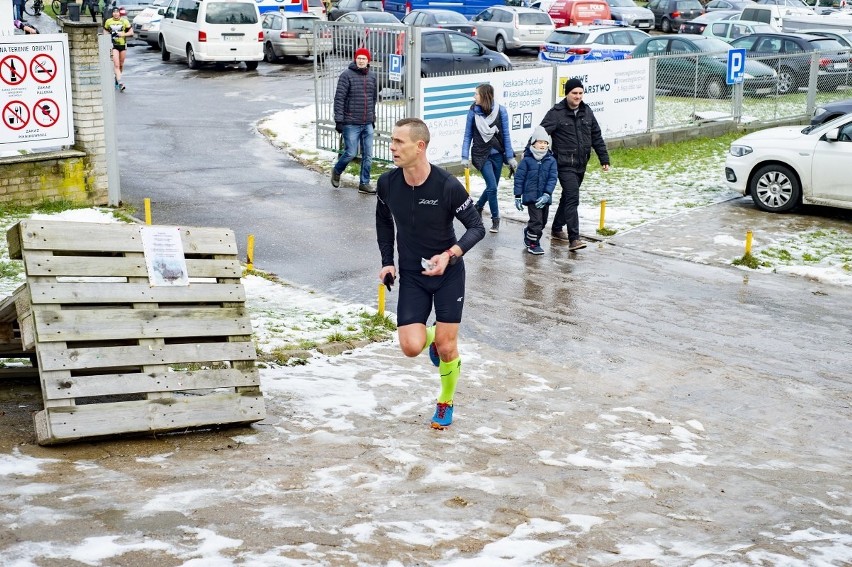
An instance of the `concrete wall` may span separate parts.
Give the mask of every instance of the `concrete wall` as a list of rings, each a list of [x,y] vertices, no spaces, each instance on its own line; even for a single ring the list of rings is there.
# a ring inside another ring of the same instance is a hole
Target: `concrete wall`
[[[60,200],[96,205],[107,204],[108,189],[102,89],[98,53],[98,37],[100,25],[90,22],[73,22],[60,17],[60,30],[68,35],[73,112],[75,133],[75,146],[68,150],[35,153],[0,158],[0,202],[27,205]]]

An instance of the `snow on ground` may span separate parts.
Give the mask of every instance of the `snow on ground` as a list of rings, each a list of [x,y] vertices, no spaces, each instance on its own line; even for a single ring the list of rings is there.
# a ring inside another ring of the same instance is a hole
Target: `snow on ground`
[[[606,201],[605,227],[623,234],[631,229],[740,196],[726,187],[723,174],[724,154],[693,158],[688,169],[665,164],[643,169],[621,169],[616,162],[609,173],[593,167],[588,170],[580,192],[580,227],[583,234],[594,235],[599,225],[602,199]],[[790,273],[838,285],[852,285],[852,230],[815,230],[796,231],[754,247],[753,252],[761,263],[759,270]],[[274,144],[285,147],[291,155],[329,174],[336,157],[335,153],[315,148],[315,107],[310,106],[279,112],[263,120],[258,127],[268,133]],[[497,187],[501,217],[522,220],[527,220],[526,212],[514,209],[513,180],[503,178]],[[728,264],[743,256],[743,235],[726,237],[737,240],[726,260]],[[476,199],[484,189],[484,180],[471,169],[470,192]],[[343,183],[355,187],[358,182],[357,177],[346,171],[342,177]],[[710,172],[706,176],[695,172]]]

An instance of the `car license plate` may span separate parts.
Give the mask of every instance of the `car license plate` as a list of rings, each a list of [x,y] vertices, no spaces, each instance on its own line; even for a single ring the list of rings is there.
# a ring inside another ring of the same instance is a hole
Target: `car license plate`
[[[244,34],[223,34],[222,37],[223,41],[240,41],[244,38]]]
[[[770,94],[772,91],[772,89],[767,87],[765,88],[761,88],[755,89],[755,94],[761,95],[764,94]]]
[[[546,52],[548,58],[556,60],[564,60],[566,57],[566,53],[562,52]]]
[[[313,37],[313,33],[309,33],[305,34],[300,34],[300,38],[310,40],[312,40],[314,36]]]
[[[533,29],[529,30],[529,32],[530,34],[537,35],[543,34],[545,30],[541,29]]]
[[[834,66],[833,64],[834,69],[847,69],[848,67],[848,63],[846,62],[842,62],[840,63],[834,63]]]

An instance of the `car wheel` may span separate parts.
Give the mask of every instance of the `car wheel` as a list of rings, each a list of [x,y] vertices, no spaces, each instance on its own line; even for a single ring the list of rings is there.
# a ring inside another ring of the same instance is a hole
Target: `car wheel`
[[[193,48],[189,45],[187,45],[186,57],[187,59],[187,64],[189,68],[194,70],[200,67],[199,63],[195,57]]]
[[[270,63],[274,63],[277,59],[271,42],[267,42],[264,47],[264,58],[266,62]]]
[[[666,18],[663,18],[661,22],[661,31],[664,33],[672,33],[672,28],[670,20]]]
[[[167,49],[164,42],[164,38],[163,40],[162,36],[159,40],[159,45],[161,52],[161,57],[162,61],[169,61],[170,59],[170,53]]]
[[[750,192],[755,206],[763,211],[779,213],[789,211],[799,204],[801,197],[801,187],[795,174],[789,167],[779,164],[772,164],[763,167],[756,171],[751,180],[749,186]]]
[[[707,98],[714,99],[719,99],[724,98],[727,94],[727,88],[719,78],[709,78],[706,84],[705,91]]]
[[[787,94],[791,92],[795,89],[795,76],[792,70],[787,67],[782,67],[778,74],[778,94]]]
[[[257,61],[244,61],[245,65],[247,69],[247,70],[252,71],[256,70],[258,68],[259,62]]]
[[[506,44],[504,38],[501,36],[497,36],[496,40],[495,41],[495,47],[496,51],[500,53],[504,53],[506,50]]]

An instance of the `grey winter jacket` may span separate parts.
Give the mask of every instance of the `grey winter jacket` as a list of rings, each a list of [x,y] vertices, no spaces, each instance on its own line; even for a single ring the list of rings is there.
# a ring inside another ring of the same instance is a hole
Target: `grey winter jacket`
[[[346,125],[363,125],[375,123],[375,111],[377,100],[377,80],[375,74],[370,71],[370,66],[360,70],[354,62],[343,71],[339,77],[334,99],[334,119],[337,124]]]

